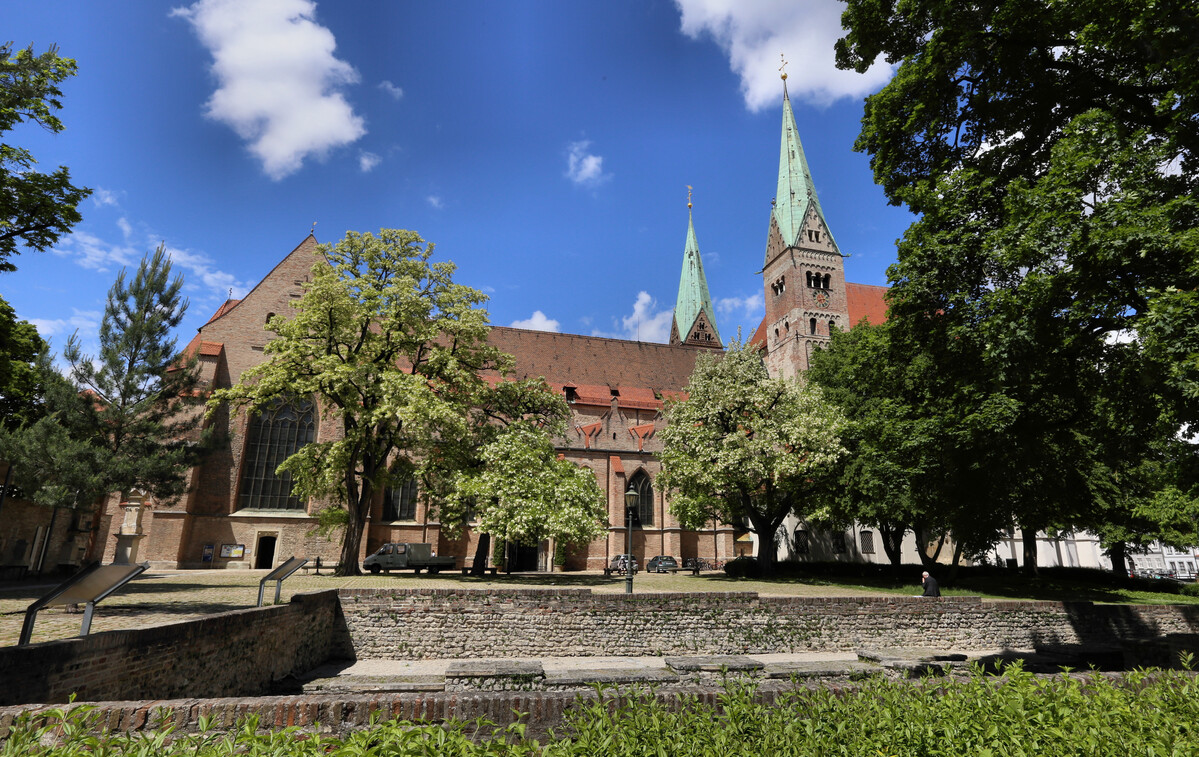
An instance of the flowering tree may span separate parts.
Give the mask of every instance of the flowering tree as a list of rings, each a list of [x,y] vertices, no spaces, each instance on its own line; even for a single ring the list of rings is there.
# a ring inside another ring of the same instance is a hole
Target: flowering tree
[[[802,379],[771,379],[756,349],[734,342],[723,355],[701,354],[686,390],[688,399],[668,404],[666,428],[662,432],[660,486],[671,492],[670,509],[684,528],[700,528],[714,514],[724,522],[735,523],[748,518],[759,537],[759,560],[768,575],[775,564],[774,535],[788,513],[802,512],[807,496],[830,467],[845,451],[838,438],[846,422],[839,408],[825,401],[819,388]]]
[[[558,458],[547,430],[527,421],[518,421],[507,426],[481,450],[482,467],[458,477],[457,496],[473,503],[477,521],[474,530],[508,541],[532,545],[547,538],[566,543],[588,542],[600,537],[607,527],[603,495],[591,470]]]
[[[213,393],[210,413],[223,402],[255,412],[297,397],[316,397],[324,415],[339,426],[338,437],[307,444],[283,462],[279,470],[290,473],[295,492],[302,497],[322,497],[334,502],[322,522],[339,522],[345,526],[339,571],[344,575],[359,575],[359,551],[372,500],[387,486],[410,478],[436,451],[440,439],[456,439],[466,432],[470,406],[485,386],[478,372],[502,366],[503,355],[485,343],[489,328],[483,293],[451,281],[455,266],[450,262],[430,262],[434,247],[412,231],[383,229],[378,236],[350,232],[336,245],[320,247],[325,258],[312,267],[313,280],[297,303],[294,318],[274,317],[266,326],[278,335],[265,346],[267,361],[244,372],[238,385]]]

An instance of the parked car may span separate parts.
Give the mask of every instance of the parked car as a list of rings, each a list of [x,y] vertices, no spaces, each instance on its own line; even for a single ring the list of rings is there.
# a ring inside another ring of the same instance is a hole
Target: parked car
[[[622,574],[626,573],[629,560],[629,555],[625,554],[621,554],[613,557],[610,564],[610,570],[615,573]],[[638,571],[639,567],[638,562],[634,556],[632,559],[632,569],[634,574]]]
[[[661,555],[651,558],[647,564],[646,572],[666,573],[679,568],[679,564],[673,556],[665,555]]]

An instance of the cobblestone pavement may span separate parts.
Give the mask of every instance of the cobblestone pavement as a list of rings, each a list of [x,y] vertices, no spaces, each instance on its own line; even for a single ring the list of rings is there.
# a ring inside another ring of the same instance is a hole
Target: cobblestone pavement
[[[105,631],[166,624],[254,606],[264,570],[186,571],[150,571],[97,605],[92,624],[92,633]],[[625,585],[621,577],[606,577],[599,573],[523,574],[482,579],[453,575],[431,576],[395,573],[390,575],[337,578],[325,575],[295,575],[284,582],[280,598],[285,603],[295,593],[334,588],[521,588],[571,587],[588,588],[597,593],[622,593]],[[833,586],[729,580],[722,575],[640,574],[634,578],[634,592],[695,591],[755,591],[763,594],[817,596],[866,596],[877,592]],[[58,585],[52,581],[37,583],[27,582],[0,584],[0,646],[17,644],[27,606]],[[32,638],[33,643],[69,638],[79,633],[83,612],[69,612],[64,608],[49,608],[38,613]],[[274,582],[268,584],[264,597],[268,604],[274,599]]]

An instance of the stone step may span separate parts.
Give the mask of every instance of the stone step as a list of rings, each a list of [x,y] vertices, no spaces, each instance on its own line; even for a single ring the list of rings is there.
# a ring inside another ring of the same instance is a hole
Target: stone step
[[[859,679],[880,673],[878,666],[858,661],[827,661],[825,662],[783,662],[766,664],[762,674],[769,679],[779,679],[840,678]]]
[[[595,668],[591,669],[582,668],[546,672],[543,685],[548,690],[587,688],[596,684],[619,685],[668,685],[677,683],[681,680],[678,675],[670,670],[662,668]]]
[[[445,677],[440,675],[410,675],[408,676],[341,676],[315,679],[304,683],[302,689],[304,693],[402,693],[441,692],[445,691]]]

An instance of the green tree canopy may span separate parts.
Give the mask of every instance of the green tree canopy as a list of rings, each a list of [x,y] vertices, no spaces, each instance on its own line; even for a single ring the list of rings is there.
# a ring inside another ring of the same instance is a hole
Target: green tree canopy
[[[90,189],[75,187],[71,182],[68,168],[61,166],[50,174],[33,170],[36,161],[28,150],[5,142],[0,145],[0,271],[10,271],[16,268],[8,259],[17,252],[19,244],[42,252],[50,247],[81,218],[76,206],[91,193]],[[55,134],[65,128],[55,113],[62,108],[59,84],[76,72],[75,60],[60,57],[55,47],[36,55],[31,47],[13,52],[11,43],[0,45],[0,138],[21,123],[33,123]]]
[[[123,268],[109,291],[99,334],[99,354],[85,355],[77,334],[72,334],[63,353],[71,368],[72,396],[54,398],[55,406],[67,409],[58,415],[74,439],[88,442],[101,449],[105,460],[104,490],[125,493],[137,488],[163,500],[183,493],[188,470],[204,450],[196,431],[199,421],[195,356],[180,355],[173,333],[185,315],[188,303],[182,296],[183,278],[172,274],[172,266],[163,243],[151,254],[145,255],[131,281]]]
[[[547,431],[524,420],[507,426],[480,451],[481,467],[462,475],[457,486],[459,496],[473,504],[478,519],[475,529],[480,532],[494,535],[506,541],[534,545],[546,538],[568,543],[587,543],[606,533],[607,517],[603,494],[591,469],[558,458]]]
[[[12,461],[20,487],[33,502],[59,507],[91,507],[98,496],[111,492],[127,493],[137,488],[161,500],[177,496],[185,490],[187,473],[204,449],[196,432],[199,419],[195,364],[179,354],[171,333],[183,317],[187,304],[181,297],[182,278],[171,276],[171,263],[163,246],[144,258],[131,281],[123,268],[109,291],[100,333],[100,353],[96,356],[84,355],[77,335],[72,335],[63,354],[71,367],[69,379],[57,373],[45,352],[34,367],[47,415],[6,432],[0,440],[4,455]]]
[[[910,191],[958,167],[974,167],[1002,181],[1041,174],[1056,142],[1076,118],[1095,109],[1107,113],[1124,133],[1140,131],[1152,135],[1152,142],[1169,144],[1190,174],[1199,167],[1199,51],[1193,41],[1199,36],[1199,14],[1190,0],[1114,3],[1107,0],[1004,0],[968,5],[950,0],[849,0],[842,19],[847,35],[837,43],[837,65],[864,72],[879,56],[899,67],[894,78],[879,92],[868,97],[858,147],[870,153],[875,176],[893,202],[904,202],[920,213],[937,198]]]
[[[670,509],[684,528],[699,528],[714,515],[724,522],[738,523],[748,518],[759,538],[759,560],[768,573],[776,562],[775,535],[788,513],[801,514],[811,506],[815,483],[845,452],[839,440],[846,422],[840,410],[824,398],[821,390],[802,379],[771,379],[756,349],[733,341],[724,355],[701,354],[686,389],[689,398],[667,405],[667,425],[662,434],[660,486],[671,492]]]
[[[0,425],[12,429],[24,422],[33,422],[40,416],[42,400],[41,372],[37,368],[39,357],[47,352],[49,347],[31,323],[16,318],[15,312],[8,302],[0,297],[0,378]]]
[[[340,572],[347,575],[358,575],[361,539],[375,494],[418,473],[423,463],[436,455],[440,440],[460,438],[468,433],[468,409],[482,390],[481,371],[502,367],[502,354],[485,343],[489,328],[483,293],[451,281],[455,266],[450,262],[429,262],[435,248],[413,231],[384,229],[377,235],[350,232],[337,244],[320,246],[325,259],[313,265],[312,278],[291,317],[276,316],[266,326],[277,335],[265,347],[267,361],[244,372],[238,385],[214,392],[209,412],[226,402],[254,413],[289,397],[312,397],[338,429],[337,437],[308,444],[279,466],[291,475],[295,492],[302,497],[322,498],[345,510]]]
[[[555,491],[564,472],[555,455],[545,456],[553,438],[564,436],[571,411],[561,393],[553,392],[541,377],[518,380],[502,380],[483,383],[468,409],[463,433],[440,439],[434,454],[422,461],[420,474],[444,533],[456,538],[474,518],[473,530],[478,537],[473,570],[482,576],[491,552],[491,535],[514,541],[531,540],[523,527],[509,527],[508,516],[517,516],[510,494],[519,490],[543,518],[543,537],[572,543],[578,535],[576,528],[561,529],[558,524],[562,519],[577,526],[589,506],[584,499],[558,499]],[[513,459],[520,458],[523,465],[500,464],[494,467],[487,462],[503,449],[528,443],[529,448],[513,450]],[[558,512],[559,506],[571,512]]]
[[[1026,562],[1032,562],[1034,530],[1082,526],[1126,533],[1138,503],[1156,499],[1152,490],[1169,484],[1160,474],[1183,475],[1192,455],[1171,448],[1181,426],[1199,417],[1187,389],[1194,353],[1185,347],[1199,322],[1185,307],[1186,294],[1199,288],[1199,208],[1197,204],[1199,135],[1199,49],[1194,45],[1199,23],[1193,4],[1175,0],[1135,4],[1009,0],[969,8],[942,0],[850,0],[844,19],[848,35],[838,43],[839,65],[861,69],[880,54],[900,66],[894,79],[867,102],[858,148],[869,152],[876,177],[891,199],[921,214],[899,243],[899,263],[891,269],[891,313],[896,333],[929,358],[965,418],[981,419],[988,436],[972,435],[974,457],[995,471],[978,495],[980,512],[1008,511],[1025,530]]]

